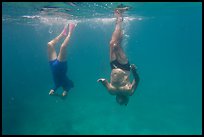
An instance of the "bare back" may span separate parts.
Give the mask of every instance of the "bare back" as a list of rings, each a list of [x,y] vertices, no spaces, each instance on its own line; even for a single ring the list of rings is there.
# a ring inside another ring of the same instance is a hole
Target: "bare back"
[[[109,92],[111,92],[111,94],[128,94],[128,96],[131,92],[131,88],[132,88],[130,81],[130,73],[129,71],[125,71],[121,69],[112,69],[111,76],[111,84],[110,82],[111,87]]]

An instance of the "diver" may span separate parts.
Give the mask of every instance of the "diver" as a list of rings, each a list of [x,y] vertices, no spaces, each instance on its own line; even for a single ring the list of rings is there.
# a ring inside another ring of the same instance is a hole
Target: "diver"
[[[65,25],[65,26],[62,32],[55,38],[49,42],[48,43],[48,54],[49,62],[53,78],[54,82],[54,87],[50,90],[49,95],[51,95],[60,87],[64,88],[63,89],[63,91],[62,96],[66,96],[68,91],[72,88],[74,87],[73,81],[68,78],[66,74],[67,70],[67,60],[66,62],[67,51],[66,51],[68,43],[70,40],[71,35],[76,25],[72,23],[70,23],[69,26],[69,31],[67,36],[67,29],[68,25]],[[60,50],[58,56],[55,50],[55,47],[54,47],[59,40],[64,37],[65,37],[65,39],[63,43],[61,45]]]
[[[134,64],[130,64],[121,46],[122,38],[122,26],[123,18],[122,13],[128,9],[127,7],[123,8],[122,8],[120,4],[120,7],[116,8],[114,14],[116,17],[116,24],[115,29],[112,35],[112,37],[110,43],[110,65],[112,70],[111,73],[111,77],[110,84],[106,79],[102,78],[98,79],[97,82],[101,82],[111,95],[115,95],[116,97],[116,102],[121,105],[127,105],[129,101],[129,96],[132,96],[138,85],[140,79],[135,65]],[[131,84],[130,81],[130,70],[132,73],[134,78]]]

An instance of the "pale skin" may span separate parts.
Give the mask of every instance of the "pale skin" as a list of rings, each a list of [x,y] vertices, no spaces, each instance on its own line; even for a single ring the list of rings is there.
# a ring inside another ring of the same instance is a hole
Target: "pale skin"
[[[132,96],[137,87],[139,81],[139,77],[136,71],[136,67],[134,64],[130,64],[130,69],[134,77],[134,79],[131,83],[130,80],[130,71],[123,70],[119,68],[113,69],[112,68],[111,77],[111,82],[109,83],[106,79],[102,78],[98,79],[97,82],[101,82],[103,85],[111,95],[119,95]],[[114,29],[110,43],[110,61],[112,61],[116,60],[121,64],[127,64],[128,62],[128,60],[121,46],[122,36],[122,12],[123,12],[127,9],[120,9],[119,8],[115,10],[116,22],[115,31]]]
[[[121,94],[131,96],[135,93],[134,92],[136,89],[139,82],[139,77],[136,73],[137,76],[135,77],[131,83],[130,84],[129,78],[129,74],[128,76],[125,80],[121,82],[116,84],[111,81],[110,84],[107,79],[102,78],[98,79],[97,82],[101,82],[103,85],[108,91],[111,95],[116,95]],[[130,66],[132,73],[135,73],[136,71],[136,66],[133,64],[130,65]],[[111,70],[114,71],[115,71],[115,69]],[[117,69],[116,72],[118,71]],[[133,75],[134,77],[134,74]]]
[[[64,30],[56,37],[52,40],[49,42],[48,43],[48,55],[49,61],[53,61],[53,60],[57,59],[62,62],[65,61],[66,61],[67,53],[66,49],[67,49],[68,44],[72,33],[75,25],[73,24],[69,24],[69,31],[67,37],[66,34],[63,32]],[[58,56],[55,49],[56,42],[57,43],[61,38],[65,37],[65,39],[63,43],[61,45],[60,50]],[[67,91],[63,89],[64,91],[63,90],[62,96],[66,96],[67,95]],[[55,94],[53,93],[55,92],[52,88],[49,93],[49,95]]]

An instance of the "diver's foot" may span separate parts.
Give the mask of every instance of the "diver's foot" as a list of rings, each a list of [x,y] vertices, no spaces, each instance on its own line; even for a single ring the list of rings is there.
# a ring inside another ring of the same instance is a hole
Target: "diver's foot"
[[[114,14],[115,12],[115,15],[117,18],[118,19],[122,21],[123,21],[123,18],[122,13],[123,13],[129,9],[129,7],[125,7],[122,3],[121,5],[118,5],[117,8],[116,7]]]
[[[71,23],[69,25],[69,32],[72,32],[74,28],[75,28],[77,24]]]
[[[61,35],[66,36],[67,34],[67,25],[65,25],[63,31],[62,30]]]
[[[118,10],[121,14],[129,9],[131,7],[126,6],[122,4],[120,4],[120,6],[119,4],[115,10]]]
[[[49,95],[50,95],[54,94],[54,90],[50,90]]]
[[[117,19],[117,23],[124,21],[123,20],[122,12],[119,11],[121,10],[116,9],[114,15],[115,13],[115,15]]]
[[[114,14],[117,18],[122,17],[122,12],[119,11],[121,10],[115,9]]]
[[[67,92],[65,91],[63,91],[62,95],[63,97],[67,95]]]

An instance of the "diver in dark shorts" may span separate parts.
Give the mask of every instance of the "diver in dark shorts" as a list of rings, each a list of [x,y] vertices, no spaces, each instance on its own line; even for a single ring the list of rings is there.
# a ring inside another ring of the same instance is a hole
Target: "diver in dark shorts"
[[[68,91],[72,88],[74,87],[74,85],[72,81],[68,78],[66,74],[67,70],[67,64],[66,57],[67,53],[66,49],[72,33],[76,25],[72,23],[70,24],[69,25],[69,31],[67,36],[67,26],[65,26],[62,32],[55,38],[49,42],[48,43],[48,52],[49,62],[51,69],[53,77],[54,83],[54,87],[50,90],[49,95],[55,94],[53,93],[60,87],[64,88],[63,89],[63,91],[62,96],[66,96]],[[57,54],[54,47],[56,44],[62,37],[66,37],[60,48],[60,51],[58,57]]]
[[[136,70],[136,66],[133,64],[130,65],[130,64],[121,46],[122,36],[122,24],[123,20],[122,13],[128,9],[127,7],[125,8],[121,8],[121,7],[115,9],[116,23],[115,29],[112,35],[112,38],[110,42],[110,65],[112,70],[111,75],[111,82],[109,83],[106,79],[102,78],[98,79],[97,81],[102,83],[106,88],[111,95],[115,95],[116,97],[116,101],[121,105],[127,105],[129,100],[129,96],[132,96],[138,85],[139,81],[139,77]],[[130,71],[132,72],[134,79],[132,83],[130,83]]]

